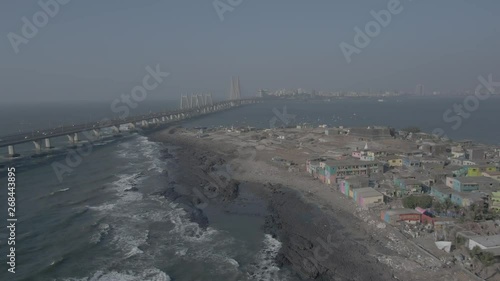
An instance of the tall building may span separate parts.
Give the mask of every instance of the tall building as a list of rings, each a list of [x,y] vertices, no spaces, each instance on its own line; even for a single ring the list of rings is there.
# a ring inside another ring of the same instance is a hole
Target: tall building
[[[419,96],[421,96],[425,94],[424,89],[424,85],[420,84],[419,83],[416,87],[415,94]]]
[[[236,100],[241,98],[241,93],[239,77],[233,77],[231,82],[230,99],[231,100]]]

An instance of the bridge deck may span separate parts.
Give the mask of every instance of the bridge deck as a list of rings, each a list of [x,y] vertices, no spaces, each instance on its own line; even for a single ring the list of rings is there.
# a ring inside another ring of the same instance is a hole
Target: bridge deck
[[[0,147],[4,147],[28,142],[35,141],[39,141],[44,139],[63,136],[88,131],[95,130],[128,124],[135,124],[139,122],[173,116],[181,115],[188,116],[188,118],[221,111],[245,104],[255,103],[256,99],[245,99],[243,100],[239,100],[219,102],[214,104],[195,108],[158,113],[154,113],[146,115],[134,116],[121,119],[106,119],[99,121],[90,123],[57,127],[43,130],[38,130],[35,132],[26,132],[0,137]],[[179,119],[165,121],[163,124],[181,120]],[[185,118],[180,119],[185,120]]]

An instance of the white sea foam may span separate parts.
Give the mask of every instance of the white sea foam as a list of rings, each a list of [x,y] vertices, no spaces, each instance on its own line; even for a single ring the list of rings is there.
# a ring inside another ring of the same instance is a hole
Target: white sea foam
[[[235,260],[231,258],[228,258],[227,261],[232,265],[236,267],[239,267],[239,263]]]
[[[182,208],[177,208],[170,211],[167,216],[170,221],[175,227],[169,233],[174,233],[178,235],[187,241],[194,242],[205,242],[210,241],[217,232],[218,231],[208,226],[204,231],[196,222],[191,222],[187,216],[186,212]]]
[[[120,224],[114,226],[114,234],[113,238],[112,243],[116,248],[121,249],[127,253],[123,254],[125,259],[129,258],[138,254],[142,254],[144,252],[137,247],[145,244],[148,238],[149,230],[145,230],[140,227],[129,226],[126,224],[118,222]]]
[[[79,279],[75,278],[69,278],[64,280],[71,281],[171,281],[170,277],[165,273],[155,268],[150,268],[152,269],[147,269],[142,272],[136,273],[130,271],[124,272],[110,271],[112,272],[96,271],[92,276]]]
[[[109,224],[102,223],[100,224],[99,224],[97,228],[97,232],[92,235],[90,241],[91,243],[95,244],[99,243],[102,239],[103,236],[107,235],[110,229],[110,228]]]
[[[144,252],[137,247],[133,247],[129,252],[125,254],[125,259],[129,258],[138,254],[142,254]]]
[[[124,142],[119,145],[120,150],[116,152],[120,158],[127,159],[129,163],[129,166],[139,166],[147,171],[152,171],[162,173],[164,170],[165,163],[158,158],[159,152],[160,144],[153,142],[149,141],[147,137],[139,136],[131,142]],[[140,159],[141,161],[135,163],[133,162]]]
[[[111,204],[105,204],[97,206],[87,206],[90,210],[101,211],[109,211],[115,208],[116,204]]]
[[[270,234],[266,234],[263,242],[264,246],[258,254],[256,258],[257,262],[254,273],[249,275],[249,277],[256,280],[263,280],[276,281],[280,280],[278,277],[278,273],[280,269],[276,264],[275,259],[282,245],[281,242],[273,238]]]
[[[187,248],[183,248],[176,250],[176,252],[175,252],[177,256],[185,256],[188,250]]]
[[[169,253],[173,254],[172,258],[202,262],[213,265],[215,271],[222,272],[238,270],[239,264],[226,249],[230,249],[234,239],[210,227],[202,228],[196,223],[191,221],[189,215],[179,205],[168,202],[163,196],[148,195],[142,192],[130,191],[134,186],[140,190],[145,183],[155,182],[153,177],[155,173],[163,173],[162,167],[168,167],[159,157],[159,144],[150,142],[144,137],[139,137],[128,145],[121,145],[117,157],[127,159],[130,164],[117,173],[116,180],[109,185],[118,197],[102,205],[89,208],[103,214],[102,220],[108,224],[108,228],[98,228],[91,240],[92,243],[102,243],[102,239],[106,236],[104,247],[109,247],[115,251],[120,251],[117,257],[127,269],[127,264],[135,264],[134,268],[148,268],[154,261],[163,259]],[[118,269],[110,272],[105,265],[98,268],[102,270],[84,280],[105,280],[167,280],[168,275],[150,275],[134,272],[123,272]],[[168,228],[169,233],[159,236],[157,232],[153,232],[157,226]],[[152,223],[160,223],[151,229],[155,239],[149,240],[149,230]],[[126,158],[134,155],[130,151],[138,154],[138,159]],[[173,259],[165,263],[177,263]]]
[[[64,189],[60,189],[51,193],[50,195],[53,195],[57,193],[65,192],[71,189],[69,188],[62,188]]]

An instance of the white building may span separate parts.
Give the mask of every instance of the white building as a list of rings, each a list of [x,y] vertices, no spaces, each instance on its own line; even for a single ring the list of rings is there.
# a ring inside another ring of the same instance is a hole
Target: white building
[[[468,246],[470,250],[471,250],[477,246],[482,250],[489,252],[495,255],[496,256],[500,256],[500,235],[494,235],[490,236],[479,236],[471,237],[469,240]]]

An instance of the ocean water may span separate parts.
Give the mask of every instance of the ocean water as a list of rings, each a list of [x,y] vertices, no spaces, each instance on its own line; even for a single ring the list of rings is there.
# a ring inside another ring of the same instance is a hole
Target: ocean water
[[[24,157],[13,163],[0,158],[0,182],[6,185],[5,168],[13,164],[17,169],[17,266],[15,275],[7,274],[6,253],[0,253],[0,280],[190,280],[294,280],[293,273],[277,268],[273,260],[282,243],[261,231],[265,214],[265,204],[255,197],[242,186],[242,197],[250,210],[243,209],[238,205],[222,207],[213,203],[203,210],[209,221],[208,227],[204,228],[192,221],[182,207],[157,194],[174,182],[176,173],[188,171],[178,171],[175,158],[164,158],[165,151],[175,154],[177,148],[149,141],[147,137],[136,134],[128,134],[121,138],[109,138],[94,144],[92,152],[60,182],[56,176],[51,164],[57,161],[65,161],[67,140],[60,138],[52,142],[57,148],[56,153],[36,158],[30,157],[34,152],[31,144],[15,146]],[[492,98],[483,104],[455,131],[442,118],[443,112],[463,99],[409,99],[396,98],[378,102],[374,100],[344,100],[328,102],[311,102],[275,101],[243,107],[186,122],[185,126],[249,126],[267,128],[274,117],[278,127],[285,121],[291,124],[306,122],[310,123],[351,126],[388,125],[396,127],[417,126],[428,131],[440,126],[453,138],[467,138],[494,144],[500,143],[500,131],[498,127],[500,99]],[[7,134],[30,128],[34,130],[58,123],[84,122],[108,116],[109,104],[91,104],[45,105],[0,105],[0,129]],[[135,113],[139,114],[176,107],[174,103],[145,102]],[[7,233],[4,227],[0,232],[0,249],[5,252]],[[7,191],[0,193],[0,206],[6,209]],[[6,222],[6,211],[1,211],[0,221]],[[296,117],[283,118],[284,106],[287,113]],[[0,148],[0,155],[7,154],[6,148]],[[228,213],[226,208],[237,211]]]
[[[228,213],[212,203],[204,210],[210,223],[208,227],[203,228],[191,220],[185,210],[180,206],[157,194],[175,179],[176,163],[175,158],[167,159],[161,157],[163,152],[175,153],[176,148],[164,144],[152,142],[140,135],[132,135],[95,149],[73,172],[65,177],[62,183],[57,180],[50,165],[41,164],[20,169],[17,175],[18,226],[17,231],[17,268],[15,276],[8,274],[4,257],[0,269],[0,280],[152,280],[156,281],[181,280],[293,280],[289,273],[276,267],[273,260],[282,243],[261,231],[265,214],[265,204],[241,188],[246,207],[258,210],[248,215],[244,212]],[[4,250],[6,233],[2,231],[0,238]],[[0,197],[6,202],[5,194]],[[48,161],[58,161],[56,157]]]
[[[479,103],[477,110],[473,111],[468,111],[463,115],[458,116],[453,113],[449,113],[448,118],[460,118],[461,123],[457,125],[456,121],[447,121],[443,116],[447,110],[453,110],[453,105],[464,105],[464,97],[425,97],[417,98],[399,97],[385,98],[383,102],[378,102],[378,99],[346,99],[327,101],[270,101],[260,104],[244,107],[237,110],[229,111],[188,122],[188,126],[212,126],[216,124],[227,126],[250,126],[264,128],[269,128],[272,121],[275,126],[281,126],[305,123],[316,125],[343,126],[349,127],[356,126],[389,126],[400,129],[412,126],[419,127],[422,131],[430,133],[439,128],[448,137],[455,140],[462,139],[468,139],[483,143],[500,145],[500,96],[495,96]],[[285,118],[284,113],[291,116]]]

